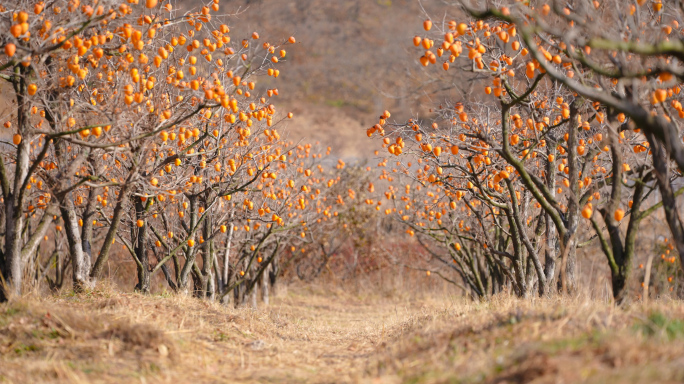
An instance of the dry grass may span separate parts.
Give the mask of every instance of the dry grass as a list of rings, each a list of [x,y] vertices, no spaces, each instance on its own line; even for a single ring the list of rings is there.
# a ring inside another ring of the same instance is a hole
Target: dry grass
[[[680,382],[684,377],[684,308],[680,302],[661,302],[618,309],[609,305],[577,299],[520,301],[501,296],[487,303],[471,303],[460,298],[395,296],[388,298],[376,294],[354,295],[330,288],[292,287],[281,292],[266,310],[233,309],[189,298],[156,296],[147,297],[104,290],[80,296],[64,295],[42,299],[29,298],[0,306],[0,382],[146,382],[492,382]]]

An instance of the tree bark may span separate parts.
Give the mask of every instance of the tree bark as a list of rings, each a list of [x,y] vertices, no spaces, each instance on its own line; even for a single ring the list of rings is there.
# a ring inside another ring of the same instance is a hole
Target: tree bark
[[[135,287],[135,290],[144,294],[150,294],[150,275],[149,258],[147,254],[147,247],[148,237],[147,224],[145,216],[145,206],[139,197],[134,197],[135,217],[136,221],[141,219],[143,226],[138,228],[137,225],[133,227],[135,233],[135,228],[137,228],[137,236],[134,237],[135,243],[134,249],[136,260],[138,282]]]
[[[203,264],[200,272],[201,286],[202,291],[200,295],[203,298],[213,299],[214,295],[214,288],[215,288],[211,272],[214,262],[214,252],[213,241],[210,240],[213,230],[212,226],[213,220],[211,213],[206,213],[206,216],[202,224],[202,228],[203,238],[206,239],[202,245],[202,254]]]
[[[264,305],[265,306],[269,306],[270,302],[270,300],[269,293],[270,293],[269,286],[269,272],[271,268],[271,264],[269,264],[266,268],[261,277],[262,298]]]
[[[92,267],[92,252],[93,222],[93,218],[95,215],[95,208],[98,189],[93,187],[90,187],[87,204],[82,216],[83,223],[82,232],[82,247],[85,259],[85,269],[88,275],[90,275]]]
[[[70,192],[63,195],[60,202],[60,209],[65,226],[65,233],[69,246],[72,263],[72,272],[73,288],[75,292],[82,292],[88,285],[88,272],[86,268],[85,256],[82,247],[82,242],[72,193]]]
[[[192,247],[186,246],[186,260],[181,270],[180,277],[178,284],[180,290],[187,294],[189,289],[189,280],[196,258],[196,246]],[[197,196],[189,195],[188,197],[190,204],[190,224],[187,230],[192,231],[198,223],[198,201]],[[188,238],[194,238],[194,235]]]
[[[229,264],[231,247],[231,243],[233,235],[234,229],[232,222],[229,225],[229,226],[224,257],[223,274],[223,278],[224,284],[228,285],[229,277]],[[234,214],[232,211],[230,217],[232,219]]]

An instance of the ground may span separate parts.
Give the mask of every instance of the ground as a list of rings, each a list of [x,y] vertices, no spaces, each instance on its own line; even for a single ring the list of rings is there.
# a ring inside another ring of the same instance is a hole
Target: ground
[[[0,382],[19,383],[35,382],[94,383],[135,382],[147,383],[280,382],[361,382],[384,383],[404,382],[429,383],[447,382],[534,383],[681,382],[684,376],[684,307],[681,302],[660,301],[617,308],[608,303],[575,298],[536,299],[527,302],[502,296],[481,304],[441,293],[414,295],[349,293],[341,288],[284,286],[268,308],[256,310],[231,308],[195,299],[164,295],[148,296],[105,290],[94,291],[87,294],[50,296],[40,299],[29,297],[0,306]]]

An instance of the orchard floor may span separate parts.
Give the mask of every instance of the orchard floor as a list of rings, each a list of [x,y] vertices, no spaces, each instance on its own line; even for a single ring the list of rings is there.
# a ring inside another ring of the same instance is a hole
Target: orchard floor
[[[0,306],[0,383],[221,383],[225,382],[308,383],[368,382],[373,383],[413,382],[418,383],[458,382],[521,383],[665,383],[684,382],[684,304],[666,299],[645,305],[636,303],[624,309],[580,298],[517,300],[500,296],[487,303],[473,303],[458,297],[404,297],[400,295],[354,295],[332,288],[284,287],[268,308],[256,310],[228,308],[190,298],[96,291],[78,296],[62,295],[40,299],[26,298]]]

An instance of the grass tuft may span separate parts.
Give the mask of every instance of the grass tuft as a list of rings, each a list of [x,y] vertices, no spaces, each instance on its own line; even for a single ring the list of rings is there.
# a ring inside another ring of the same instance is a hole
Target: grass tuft
[[[649,337],[663,337],[670,341],[683,337],[684,337],[684,321],[680,319],[672,319],[660,311],[655,311],[648,315],[647,319],[634,325],[636,330]]]

